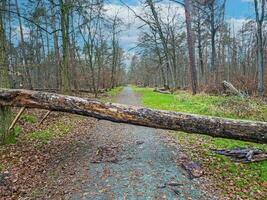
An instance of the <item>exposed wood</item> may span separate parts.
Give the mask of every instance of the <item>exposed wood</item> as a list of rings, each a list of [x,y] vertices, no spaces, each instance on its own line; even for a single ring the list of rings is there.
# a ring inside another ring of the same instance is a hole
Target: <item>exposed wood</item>
[[[22,107],[12,122],[9,128],[9,131],[13,129],[16,123],[19,119],[22,114],[26,108],[24,107]]]
[[[13,106],[35,108],[66,112],[108,120],[115,122],[127,123],[151,127],[182,131],[190,133],[196,133],[208,135],[215,137],[221,137],[261,143],[267,143],[267,123],[265,122],[248,121],[242,120],[236,120],[190,114],[175,112],[150,109],[142,107],[130,106],[112,103],[105,103],[94,100],[80,98],[78,97],[61,95],[53,93],[42,92],[26,90],[8,90],[2,89],[0,92],[0,105],[5,106]]]
[[[223,81],[223,84],[224,88],[228,89],[231,93],[240,97],[244,98],[246,96],[236,88],[229,82],[225,81]]]
[[[50,114],[52,111],[48,110],[50,111],[47,111],[47,112],[38,124],[39,127]]]

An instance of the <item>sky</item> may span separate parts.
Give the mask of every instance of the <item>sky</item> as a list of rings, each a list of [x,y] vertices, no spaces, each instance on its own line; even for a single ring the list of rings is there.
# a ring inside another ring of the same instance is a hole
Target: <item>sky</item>
[[[248,18],[253,17],[254,11],[253,4],[253,0],[227,0],[226,3],[226,17],[229,18],[238,18],[236,19]]]
[[[118,13],[118,17],[120,17],[124,24],[120,33],[120,44],[129,58],[135,53],[135,48],[138,42],[138,38],[141,31],[148,27],[139,28],[145,24],[136,18],[132,11],[131,11],[125,6],[121,4],[120,0],[106,0],[105,7],[107,16],[111,17]],[[229,22],[234,29],[235,33],[242,27],[242,24],[251,18],[254,18],[253,0],[226,0],[225,20]],[[161,17],[166,18],[168,12],[184,20],[184,9],[176,3],[172,2],[168,0],[163,0],[163,2],[156,4],[160,6],[161,11],[160,13]],[[126,4],[130,6],[138,14],[143,13],[144,7],[141,5],[139,0],[123,0]],[[19,4],[25,2],[25,0],[19,0]],[[166,3],[172,4],[171,9],[169,7]]]
[[[138,42],[138,37],[141,31],[139,27],[143,25],[144,23],[137,19],[131,11],[126,7],[121,4],[119,0],[109,0],[105,7],[107,10],[107,15],[111,16],[118,12],[119,17],[123,20],[125,25],[124,29],[121,33],[120,38],[120,44],[123,48],[128,56],[131,57],[135,52],[135,48]],[[225,20],[229,22],[234,29],[235,32],[237,32],[247,20],[254,17],[254,13],[253,0],[226,0]],[[144,9],[140,4],[138,0],[124,0],[124,2],[131,6],[132,9],[137,13],[141,13]],[[173,2],[172,3],[172,13],[178,13],[179,17],[184,18],[184,11],[182,7]],[[168,6],[164,3],[160,4],[161,10],[161,15],[167,14],[168,10]],[[171,2],[167,0],[163,0],[165,2]]]

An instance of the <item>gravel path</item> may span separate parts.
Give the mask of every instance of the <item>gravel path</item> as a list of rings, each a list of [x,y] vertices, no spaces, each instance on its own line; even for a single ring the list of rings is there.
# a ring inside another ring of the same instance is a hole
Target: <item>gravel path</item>
[[[83,182],[80,190],[66,197],[68,199],[114,200],[112,199],[121,200],[127,199],[132,200],[138,199],[143,200],[166,199],[170,200],[177,199],[215,199],[214,197],[198,187],[197,181],[188,179],[184,170],[179,167],[176,162],[179,158],[177,153],[177,149],[169,146],[163,138],[167,137],[167,131],[159,130],[145,127],[114,123],[104,120],[100,120],[92,131],[90,146],[84,149],[85,160],[85,164],[81,165],[81,173],[88,177],[86,182]],[[117,102],[132,105],[140,105],[139,99],[134,93],[130,87],[125,87],[118,96]],[[165,184],[173,182],[175,186],[170,187]]]

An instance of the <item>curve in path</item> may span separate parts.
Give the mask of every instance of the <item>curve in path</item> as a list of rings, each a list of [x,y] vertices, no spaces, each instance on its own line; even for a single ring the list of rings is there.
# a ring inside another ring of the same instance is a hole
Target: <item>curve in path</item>
[[[175,157],[174,150],[167,146],[165,142],[162,140],[162,136],[168,133],[165,131],[144,127],[125,124],[118,124],[103,120],[100,120],[92,131],[96,142],[89,148],[85,150],[88,157],[88,170],[86,171],[88,178],[88,182],[84,183],[80,191],[72,195],[69,199],[108,200],[114,199],[119,200],[127,199],[132,200],[138,199],[142,200],[171,199],[214,199],[204,191],[198,188],[198,184],[192,180],[188,179],[184,171],[176,164],[177,157]],[[130,87],[125,87],[118,96],[117,102],[132,105],[140,105],[139,99]],[[166,184],[171,182],[180,183],[179,185],[172,187],[166,187]]]

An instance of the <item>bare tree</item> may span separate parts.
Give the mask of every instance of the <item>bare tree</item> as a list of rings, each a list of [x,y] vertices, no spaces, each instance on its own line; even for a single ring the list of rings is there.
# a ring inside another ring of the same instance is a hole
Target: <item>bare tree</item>
[[[266,0],[254,0],[255,12],[256,16],[257,32],[256,36],[257,38],[257,60],[256,58],[257,66],[257,90],[259,95],[263,95],[264,91],[264,56],[263,37],[263,23],[265,19],[266,6]]]
[[[192,24],[191,11],[191,6],[193,5],[190,6],[189,0],[184,0],[185,10],[186,23],[187,33],[187,40],[188,46],[189,58],[191,74],[191,79],[192,93],[195,94],[196,94],[197,90],[197,76],[195,60],[195,55],[194,50],[195,52],[194,45],[194,40],[192,28],[191,22]]]
[[[32,84],[30,73],[29,71],[28,60],[26,53],[26,48],[25,44],[23,28],[22,23],[22,19],[20,18],[22,17],[18,17],[20,32],[20,37],[22,49],[23,63],[22,63],[24,68],[25,68],[26,75],[27,85],[29,89],[33,89]],[[20,16],[20,11],[19,7],[18,2],[19,1],[15,0],[16,10],[18,14],[18,16]]]
[[[210,32],[211,40],[211,51],[212,49],[211,56],[211,64],[210,68],[212,72],[213,71],[216,70],[218,62],[217,64],[216,44],[216,34],[221,26],[224,20],[224,16],[226,0],[204,0],[203,2],[206,7],[207,10],[206,13],[208,17],[207,18],[208,28]]]
[[[69,25],[70,5],[70,1],[68,0],[60,0],[60,13],[61,19],[60,24],[61,22],[61,29],[63,48],[63,61],[61,67],[61,82],[62,80],[61,87],[61,91],[64,93],[70,93],[71,91],[70,71],[70,54],[69,50],[70,46],[69,29]]]
[[[6,13],[1,11],[0,12],[0,87],[3,88],[9,88],[10,86],[10,80],[8,63],[7,46],[6,34],[5,25]],[[5,142],[8,138],[10,135],[8,128],[11,121],[11,112],[10,108],[2,106],[0,106],[0,144],[5,143]],[[4,0],[0,2],[0,8],[4,10],[7,6],[7,2],[8,1]]]

